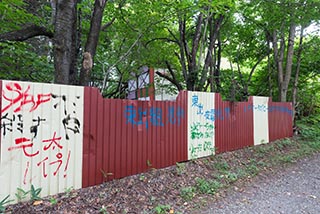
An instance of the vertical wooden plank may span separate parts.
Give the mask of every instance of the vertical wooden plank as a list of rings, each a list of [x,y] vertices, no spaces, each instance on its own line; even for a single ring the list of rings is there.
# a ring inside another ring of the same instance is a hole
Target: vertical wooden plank
[[[103,155],[102,159],[103,163],[102,169],[103,173],[103,180],[106,181],[110,180],[111,175],[110,172],[109,164],[110,150],[110,134],[111,130],[110,123],[109,125],[111,111],[109,110],[111,109],[110,104],[111,103],[110,100],[104,99],[104,108],[103,127],[104,127],[103,132],[104,130],[103,137]]]
[[[89,162],[90,154],[90,140],[91,136],[90,129],[90,120],[91,116],[90,112],[92,112],[90,99],[92,91],[92,89],[88,87],[84,87],[84,110],[85,114],[84,115],[83,134],[83,162],[82,173],[83,171],[82,178],[82,187],[84,188],[89,186],[89,170],[90,166]]]
[[[117,119],[116,111],[117,107],[115,99],[114,101],[113,99],[110,105],[110,119],[109,121],[105,121],[107,122],[110,129],[110,139],[109,143],[110,147],[109,154],[109,172],[112,173],[112,176],[110,176],[110,179],[112,179],[116,177],[116,168],[115,164],[116,160],[116,129],[117,127],[115,125]]]
[[[148,167],[150,168],[154,168],[156,165],[155,158],[154,158],[152,149],[153,143],[152,139],[153,127],[151,127],[147,132],[146,137],[147,149],[146,147],[147,151],[147,160],[151,161],[150,162],[151,166]],[[154,102],[154,99],[149,102],[148,103],[147,107],[149,110],[152,106]]]
[[[90,97],[91,111],[90,113],[91,117],[89,118],[90,134],[89,155],[89,185],[91,186],[96,184],[96,175],[97,167],[96,163],[97,155],[97,129],[98,129],[96,121],[98,117],[97,111],[98,93],[92,93]]]
[[[115,151],[115,178],[121,178],[121,166],[122,160],[121,151],[123,146],[121,141],[122,129],[122,120],[121,122],[122,116],[121,118],[122,112],[122,101],[117,99],[116,102],[116,112],[115,110],[116,115],[115,125],[116,138]]]
[[[103,118],[104,118],[104,113],[105,109],[104,104],[104,100],[100,94],[97,95],[96,109],[96,111],[95,109],[97,115],[95,120],[96,126],[97,135],[96,138],[97,139],[96,146],[96,163],[95,161],[96,166],[95,179],[96,177],[95,183],[98,184],[102,183],[104,179],[103,166],[103,160],[104,156],[103,152],[104,142],[104,134],[105,130]]]
[[[127,153],[128,147],[128,143],[127,139],[128,133],[128,127],[125,120],[122,111],[118,117],[122,119],[119,121],[121,125],[121,135],[119,139],[121,142],[121,152],[120,150],[121,156],[121,168],[120,177],[124,177],[128,175],[127,173],[128,173],[130,166],[127,165],[128,161],[127,162],[128,157]],[[120,109],[123,109],[123,106],[127,105],[128,102],[125,100],[123,100]]]

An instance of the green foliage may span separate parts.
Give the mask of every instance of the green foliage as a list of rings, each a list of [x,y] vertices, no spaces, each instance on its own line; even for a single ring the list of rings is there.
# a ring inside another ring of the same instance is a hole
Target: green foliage
[[[17,188],[17,193],[15,193],[15,195],[17,199],[19,202],[26,198],[30,191],[26,191],[20,188]]]
[[[71,194],[74,189],[72,185],[71,187],[65,189],[65,191],[66,197],[70,197]]]
[[[221,159],[219,160],[215,163],[214,162],[214,167],[218,170],[223,172],[229,170],[230,168],[229,164],[224,160]]]
[[[31,189],[30,192],[31,196],[31,200],[34,201],[41,200],[40,194],[42,190],[42,188],[35,188],[34,185],[31,185]]]
[[[170,209],[171,206],[169,205],[164,205],[160,204],[158,205],[153,209],[155,213],[159,214],[163,214],[167,213]]]
[[[37,82],[52,82],[54,73],[53,70],[53,63],[51,62],[49,57],[41,54],[39,55],[36,49],[31,44],[19,42],[12,42],[8,43],[0,43],[0,68],[3,72],[0,73],[0,79],[23,80],[27,80]],[[42,51],[45,51],[46,47],[42,46]]]
[[[180,163],[176,162],[176,170],[178,175],[180,175],[184,173],[186,168],[186,167],[185,163]]]
[[[185,201],[189,201],[193,199],[195,195],[196,188],[194,187],[185,187],[180,190],[180,195]]]
[[[201,178],[196,178],[196,187],[199,192],[203,194],[215,194],[218,189],[222,187],[222,184],[219,182],[215,180],[208,180]]]
[[[5,209],[5,205],[15,200],[11,200],[9,199],[10,195],[9,195],[7,196],[2,200],[0,202],[0,213],[4,213],[6,208]]]
[[[250,160],[250,161],[246,166],[245,170],[248,175],[253,176],[257,175],[258,174],[260,170],[255,160]]]
[[[301,133],[301,137],[308,140],[316,140],[314,141],[320,140],[320,125],[319,127],[320,121],[320,114],[316,114],[311,116],[302,118],[302,119],[297,121],[297,125],[299,130]]]
[[[25,24],[32,22],[32,23],[39,24],[41,23],[41,19],[37,16],[27,11],[26,7],[27,8],[28,4],[27,4],[22,0],[2,0],[4,1],[0,1],[0,13],[1,15],[0,20],[2,25],[1,26],[0,33],[2,33],[18,29]]]
[[[232,183],[238,180],[239,178],[238,174],[233,172],[228,172],[230,171],[226,172],[225,176],[228,183]]]
[[[107,214],[110,212],[108,212],[106,207],[103,205],[99,211],[99,212],[103,214]]]
[[[49,199],[51,205],[56,205],[58,201],[56,198],[52,197]]]

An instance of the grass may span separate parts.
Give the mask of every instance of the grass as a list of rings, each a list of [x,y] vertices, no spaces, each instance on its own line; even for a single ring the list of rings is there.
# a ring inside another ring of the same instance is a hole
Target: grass
[[[170,211],[170,207],[172,206],[168,205],[164,205],[160,204],[158,205],[154,208],[154,212],[158,214],[164,214],[169,212]]]
[[[191,201],[196,194],[196,188],[192,186],[187,186],[189,187],[183,187],[180,191],[180,195],[183,199],[185,201]]]
[[[197,191],[203,194],[215,194],[219,188],[220,188],[224,185],[218,181],[213,179],[207,180],[203,178],[197,178],[196,181],[196,187]]]

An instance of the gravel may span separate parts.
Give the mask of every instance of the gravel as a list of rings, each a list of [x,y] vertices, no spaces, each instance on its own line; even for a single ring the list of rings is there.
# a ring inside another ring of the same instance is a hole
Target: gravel
[[[208,209],[202,212],[202,214],[237,213],[249,214],[280,213],[291,214],[296,213],[303,214],[301,213],[316,214],[320,213],[320,154],[317,154],[312,157],[300,160],[295,164],[274,173],[263,174],[256,177],[242,187],[238,188],[236,186],[228,191],[225,196],[220,198],[210,205]]]

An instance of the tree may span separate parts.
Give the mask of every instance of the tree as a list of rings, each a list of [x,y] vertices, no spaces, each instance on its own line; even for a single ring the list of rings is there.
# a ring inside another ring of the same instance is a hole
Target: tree
[[[39,36],[44,36],[50,38],[53,43],[53,50],[55,74],[55,82],[65,84],[78,84],[87,85],[92,68],[100,31],[102,24],[103,11],[107,1],[105,0],[95,0],[93,12],[91,19],[91,23],[84,52],[83,53],[83,62],[81,68],[80,81],[77,80],[78,69],[78,60],[81,48],[80,16],[79,12],[81,8],[79,4],[90,4],[86,1],[74,0],[59,0],[51,1],[51,13],[52,11],[51,23],[47,22],[42,23],[41,21],[48,19],[48,17],[38,17],[34,15],[30,15],[30,10],[36,6],[30,1],[15,0],[13,1],[4,1],[0,2],[2,8],[9,9],[13,9],[4,15],[10,17],[15,9],[22,7],[21,11],[29,17],[29,19],[24,19],[21,17],[16,16],[15,19],[22,19],[14,25],[11,24],[5,32],[1,32],[0,37],[0,42],[19,41],[26,41],[31,38]],[[48,5],[47,1],[38,0],[38,5]]]

